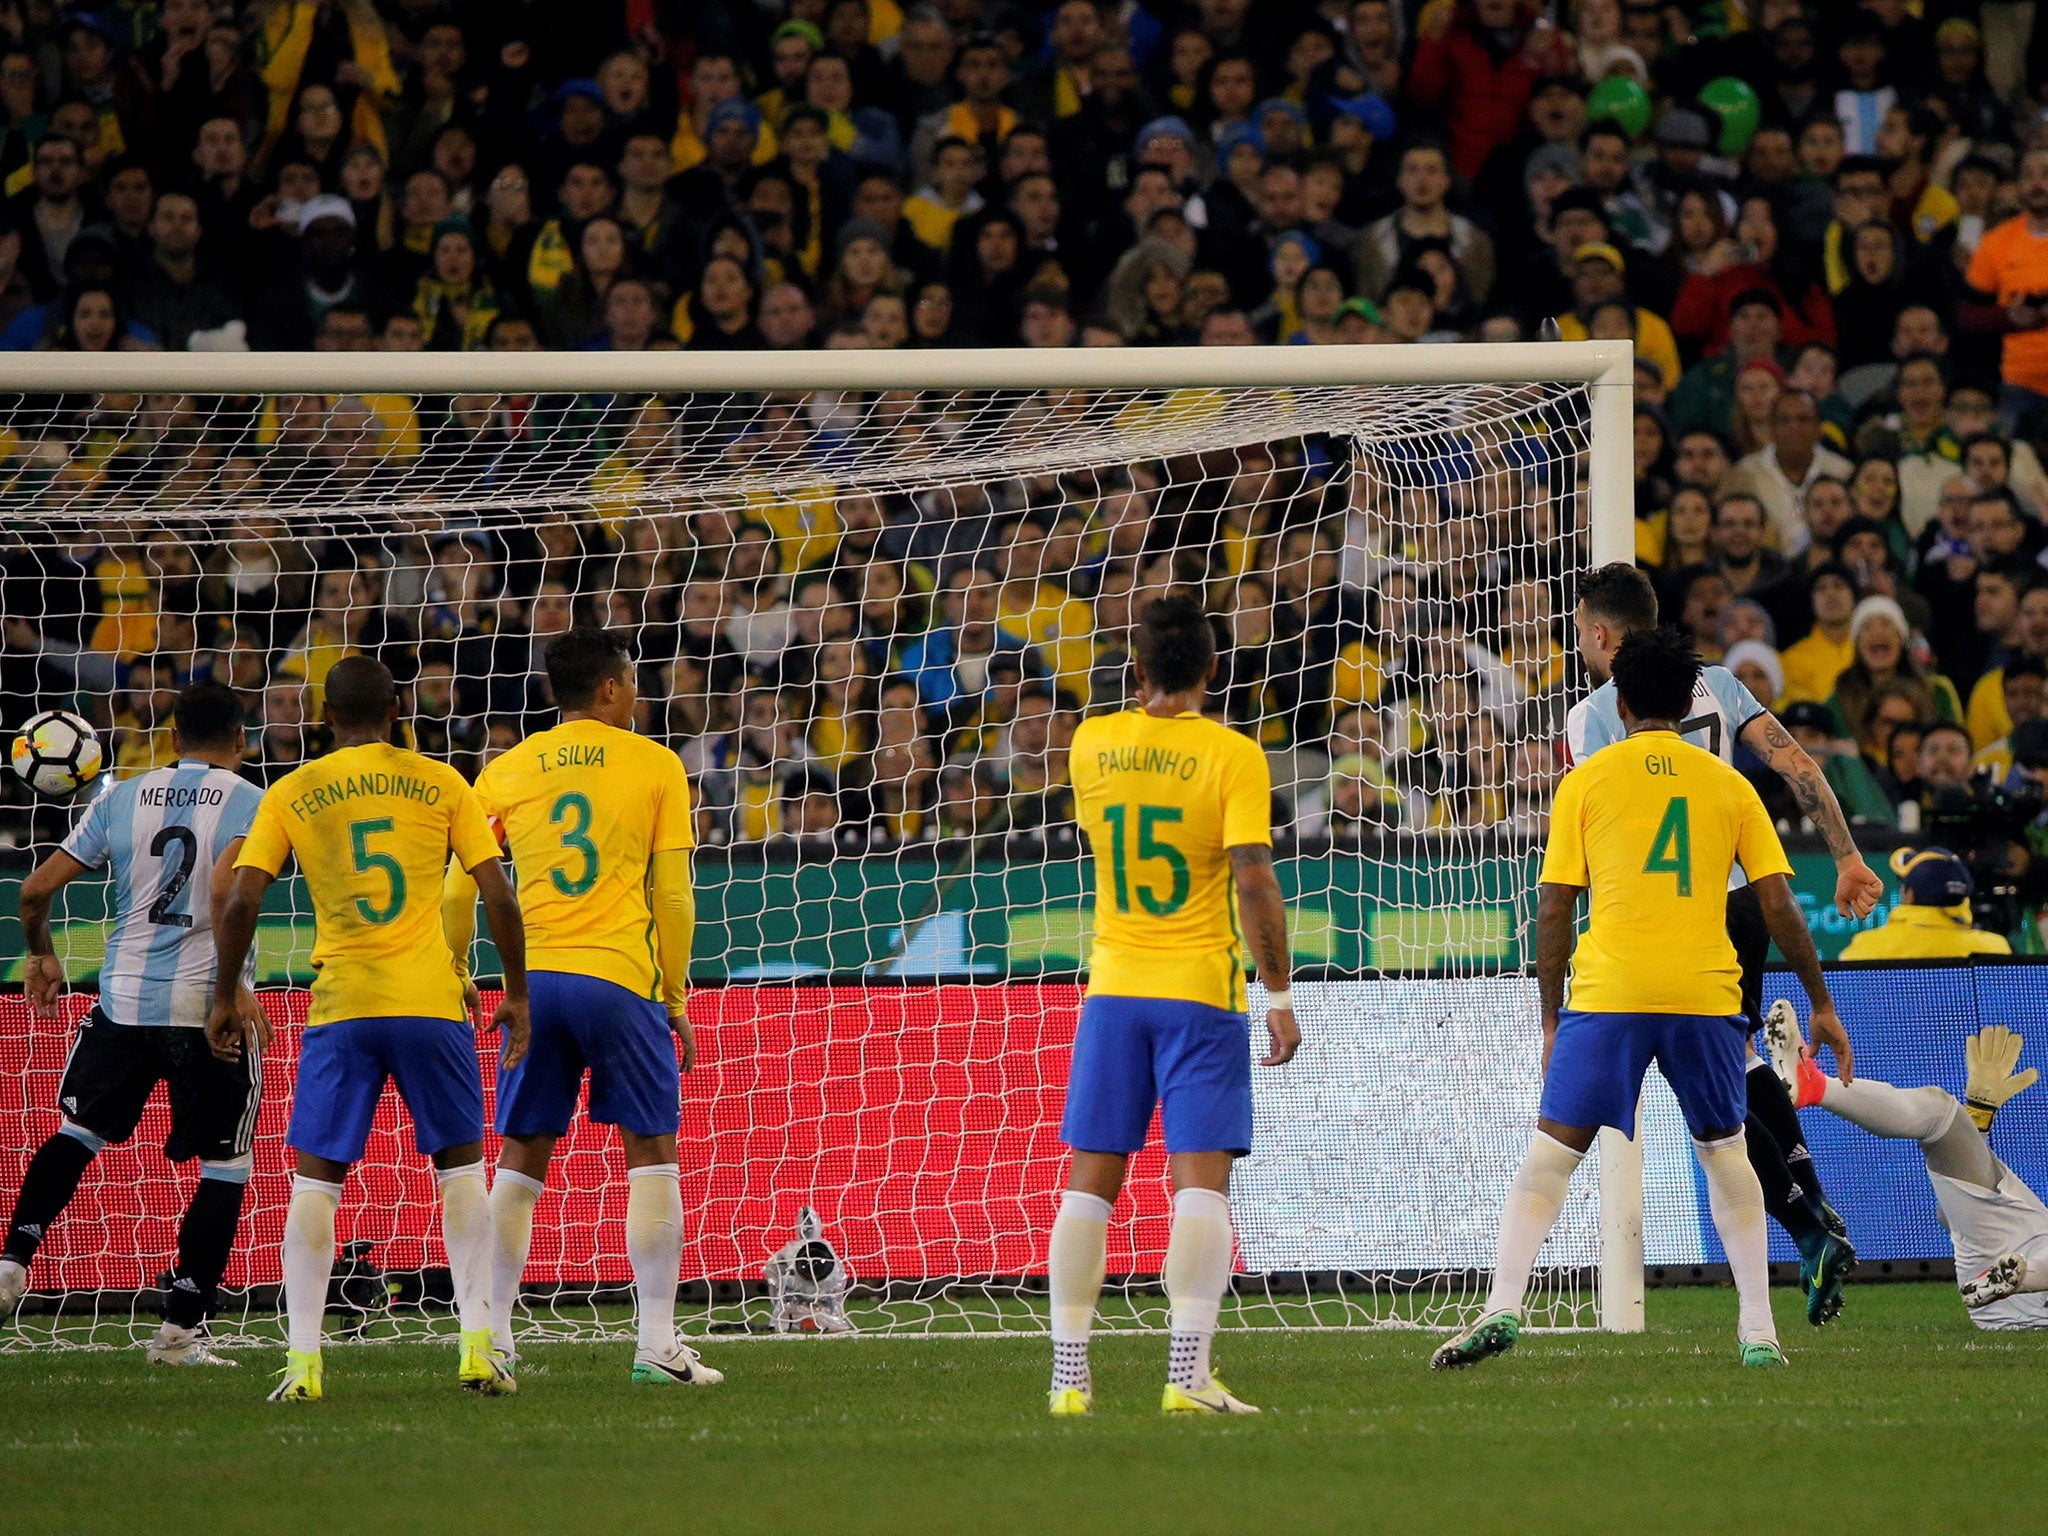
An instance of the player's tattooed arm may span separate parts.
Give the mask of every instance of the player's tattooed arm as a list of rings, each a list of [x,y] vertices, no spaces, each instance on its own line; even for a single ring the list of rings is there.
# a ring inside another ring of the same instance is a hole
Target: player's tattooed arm
[[[1820,831],[1839,872],[1834,904],[1846,916],[1861,918],[1869,914],[1883,894],[1882,881],[1863,859],[1848,826],[1843,810],[1820,765],[1800,746],[1774,717],[1767,713],[1757,716],[1742,732],[1742,740],[1787,784],[1802,815]]]
[[[1227,850],[1231,861],[1243,933],[1268,992],[1290,991],[1291,952],[1287,932],[1285,908],[1269,846],[1262,844],[1234,845]],[[1273,1046],[1261,1064],[1278,1065],[1289,1059],[1300,1044],[1300,1033],[1291,1008],[1269,1010],[1267,1022]]]
[[[1564,1000],[1565,981],[1576,930],[1576,913],[1583,887],[1544,882],[1539,885],[1536,939],[1536,961],[1543,1032],[1543,1065],[1546,1070]]]

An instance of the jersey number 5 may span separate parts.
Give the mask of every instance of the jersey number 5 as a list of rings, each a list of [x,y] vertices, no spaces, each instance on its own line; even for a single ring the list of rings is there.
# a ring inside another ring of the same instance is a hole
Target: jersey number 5
[[[356,910],[365,922],[381,926],[392,922],[403,910],[407,894],[407,885],[403,868],[392,854],[371,852],[368,839],[373,835],[394,831],[394,818],[382,817],[350,823],[349,833],[355,869],[359,874],[378,870],[387,877],[389,884],[388,901],[380,908],[362,896],[355,900]]]
[[[1138,899],[1146,912],[1158,918],[1177,913],[1189,897],[1192,875],[1181,850],[1155,837],[1155,826],[1180,822],[1183,815],[1179,807],[1138,806],[1136,860],[1158,859],[1166,862],[1171,872],[1172,884],[1169,896],[1162,902],[1149,884],[1138,887]],[[1130,912],[1130,886],[1126,845],[1129,806],[1115,805],[1104,807],[1103,814],[1111,829],[1112,872],[1116,910]]]
[[[1688,802],[1685,797],[1675,797],[1669,801],[1659,825],[1644,869],[1645,873],[1667,873],[1676,875],[1677,896],[1689,898],[1693,894]]]

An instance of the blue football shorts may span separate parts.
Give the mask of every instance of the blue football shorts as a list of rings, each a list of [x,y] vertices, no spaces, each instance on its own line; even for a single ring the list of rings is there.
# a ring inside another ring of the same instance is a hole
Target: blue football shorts
[[[1612,1126],[1633,1137],[1643,1078],[1653,1060],[1671,1088],[1695,1138],[1711,1131],[1730,1132],[1743,1125],[1747,1114],[1746,1035],[1742,1017],[1649,1013],[1600,1013],[1562,1011],[1540,1102],[1540,1116],[1560,1124],[1581,1128]]]
[[[1142,1148],[1155,1105],[1160,1108],[1168,1152],[1225,1151],[1241,1157],[1251,1149],[1253,1124],[1250,1046],[1246,1014],[1184,1000],[1091,995],[1084,1000],[1077,1031],[1061,1132],[1062,1141],[1076,1150],[1130,1154]]]
[[[361,1159],[385,1082],[393,1080],[412,1120],[416,1151],[428,1156],[483,1137],[483,1097],[475,1034],[467,1022],[414,1015],[339,1020],[306,1029],[302,1041],[286,1143],[296,1150],[335,1162],[352,1163]]]
[[[642,1136],[674,1135],[679,1130],[681,1085],[676,1040],[662,1005],[608,980],[574,973],[534,971],[529,974],[531,1045],[521,1064],[500,1075],[495,1121],[502,1136],[561,1135],[569,1129],[586,1069],[590,1076],[589,1119]]]

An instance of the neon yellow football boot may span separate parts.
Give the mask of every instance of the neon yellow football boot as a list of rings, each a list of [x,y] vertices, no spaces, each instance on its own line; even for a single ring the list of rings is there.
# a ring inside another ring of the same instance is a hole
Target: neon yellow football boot
[[[511,1395],[517,1392],[517,1383],[507,1358],[493,1346],[491,1329],[464,1330],[461,1337],[458,1379],[463,1389],[489,1395]]]
[[[275,1403],[319,1402],[323,1395],[321,1352],[288,1349],[285,1367],[280,1373],[281,1380],[268,1396],[268,1401]]]

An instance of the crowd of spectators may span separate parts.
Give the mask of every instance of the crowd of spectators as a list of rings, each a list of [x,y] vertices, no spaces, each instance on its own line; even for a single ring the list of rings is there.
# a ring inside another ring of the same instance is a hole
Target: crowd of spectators
[[[585,0],[119,0],[100,7],[0,0],[0,349],[594,350],[1388,344],[1596,337],[1636,342],[1636,549],[1680,621],[1824,760],[1854,821],[1909,826],[1975,773],[2019,789],[2048,782],[2048,474],[2034,445],[2048,430],[2048,28],[2011,0],[1576,0],[1036,0]],[[227,678],[252,704],[252,773],[270,777],[319,747],[319,681],[335,656],[369,649],[401,667],[418,742],[470,768],[547,714],[539,652],[577,618],[641,633],[646,725],[683,748],[702,786],[707,841],[832,840],[842,848],[1065,826],[1064,746],[1079,715],[1122,702],[1130,609],[1171,582],[1203,586],[1227,640],[1214,705],[1273,752],[1287,824],[1304,836],[1538,826],[1557,772],[1555,708],[1570,680],[1571,475],[1489,463],[1463,488],[1391,497],[1337,443],[1302,441],[1077,475],[635,518],[647,463],[709,440],[676,401],[301,395],[258,404],[104,395],[32,404],[0,439],[8,497],[102,503],[89,533],[5,534],[7,710],[71,695],[106,703],[121,772],[160,759],[167,690],[195,672]],[[583,453],[586,515],[465,529],[457,508],[346,538],[263,515],[264,496],[516,474],[522,455]],[[769,401],[715,451],[799,456],[946,426],[929,400],[882,395]],[[193,494],[253,509],[197,530],[176,516]]]

